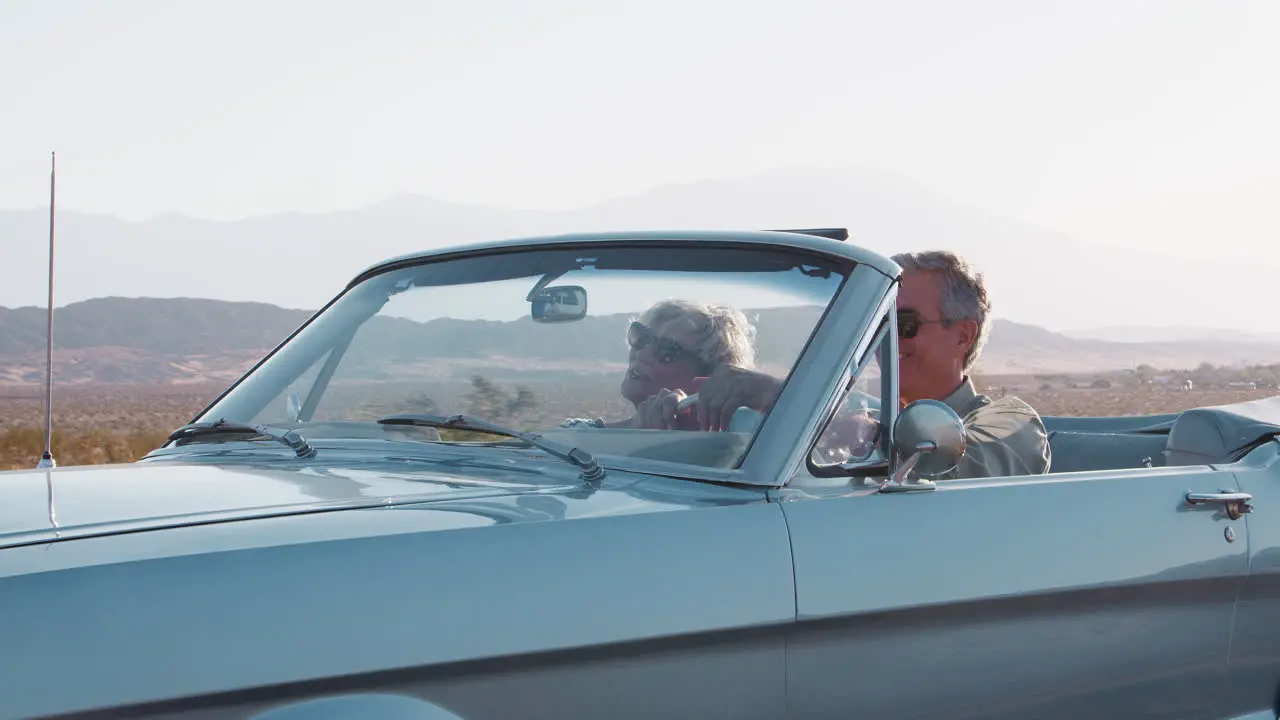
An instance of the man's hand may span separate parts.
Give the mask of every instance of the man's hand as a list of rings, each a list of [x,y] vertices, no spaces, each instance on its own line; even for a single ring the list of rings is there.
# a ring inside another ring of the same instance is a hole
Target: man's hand
[[[837,462],[866,459],[874,450],[882,429],[879,421],[865,412],[837,413],[819,440],[819,448],[826,460]]]
[[[727,429],[734,413],[738,407],[744,406],[763,413],[771,408],[781,390],[782,382],[764,373],[753,371],[730,365],[721,365],[715,369],[698,391],[697,417],[699,428],[704,431],[719,431]]]

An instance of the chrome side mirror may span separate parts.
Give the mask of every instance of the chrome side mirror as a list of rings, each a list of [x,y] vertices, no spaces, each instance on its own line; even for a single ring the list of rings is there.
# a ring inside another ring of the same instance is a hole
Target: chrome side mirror
[[[944,403],[936,400],[927,399],[913,402],[902,410],[893,424],[893,451],[902,463],[887,482],[880,487],[880,492],[908,492],[932,490],[936,487],[933,481],[917,476],[935,476],[948,472],[957,466],[965,454],[966,435],[963,423],[957,413]],[[913,470],[917,475],[916,479],[909,479]]]

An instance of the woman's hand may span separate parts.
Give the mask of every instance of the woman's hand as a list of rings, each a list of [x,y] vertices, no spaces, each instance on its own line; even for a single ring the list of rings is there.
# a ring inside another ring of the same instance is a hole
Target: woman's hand
[[[678,429],[679,420],[677,406],[679,402],[687,396],[684,391],[663,388],[655,394],[638,405],[636,413],[633,417],[632,427],[650,429],[664,429],[671,430]]]

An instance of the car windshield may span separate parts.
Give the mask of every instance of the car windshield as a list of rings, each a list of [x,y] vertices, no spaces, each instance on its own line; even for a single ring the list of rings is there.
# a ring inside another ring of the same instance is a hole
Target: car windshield
[[[639,457],[722,468],[738,466],[763,416],[746,413],[718,433],[686,425],[678,429],[640,429],[627,424],[640,402],[665,388],[696,392],[699,382],[721,364],[748,366],[786,381],[826,309],[848,275],[851,264],[795,250],[719,245],[702,242],[644,247],[611,245],[510,249],[393,264],[352,285],[197,419],[296,429],[310,441],[348,438],[522,444],[496,435],[449,429],[438,431],[376,422],[396,415],[471,416],[582,448],[606,463],[611,456]]]

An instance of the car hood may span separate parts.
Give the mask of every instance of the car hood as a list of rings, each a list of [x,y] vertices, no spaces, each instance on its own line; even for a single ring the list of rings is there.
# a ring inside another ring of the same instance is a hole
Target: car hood
[[[329,455],[325,462],[225,452],[203,457],[196,455],[127,464],[0,472],[0,548],[96,535],[242,519],[537,492],[564,493],[581,492],[586,486],[573,467],[559,460],[515,452],[498,451],[427,457],[382,457]]]

